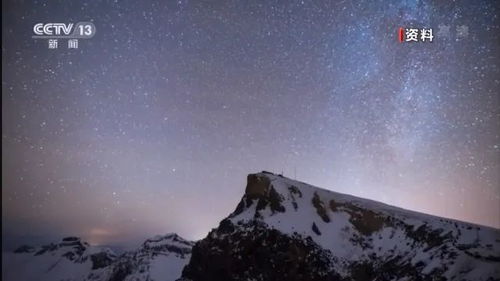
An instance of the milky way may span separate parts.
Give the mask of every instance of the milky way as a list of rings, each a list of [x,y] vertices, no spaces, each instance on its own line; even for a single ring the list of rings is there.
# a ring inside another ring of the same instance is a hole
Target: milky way
[[[494,1],[204,1],[115,2],[85,1],[2,3],[2,199],[3,239],[52,237],[70,234],[82,236],[95,244],[128,241],[166,232],[176,232],[190,239],[201,238],[234,208],[243,194],[247,173],[268,170],[322,187],[418,211],[493,226],[500,227],[500,184],[499,11]],[[56,50],[48,49],[46,40],[31,38],[35,23],[92,21],[98,31],[92,39],[80,40],[78,49],[68,49],[63,44]],[[434,42],[399,43],[397,28],[433,28]]]

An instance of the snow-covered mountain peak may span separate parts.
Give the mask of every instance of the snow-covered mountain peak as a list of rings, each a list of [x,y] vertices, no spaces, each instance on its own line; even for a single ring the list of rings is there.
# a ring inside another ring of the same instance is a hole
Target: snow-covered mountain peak
[[[184,271],[184,276],[196,281],[206,279],[202,276],[239,276],[242,280],[256,276],[276,276],[251,257],[257,256],[270,261],[270,269],[287,275],[286,280],[408,280],[418,276],[423,280],[434,280],[443,277],[453,280],[488,280],[492,277],[500,278],[500,230],[402,209],[374,201],[323,189],[264,171],[260,173],[248,175],[245,193],[234,212],[221,222],[218,228],[210,232],[208,236],[195,245],[191,261]],[[304,275],[303,268],[310,268],[309,272]],[[241,267],[248,270],[234,270]]]
[[[20,254],[27,254],[35,256],[49,256],[59,258],[64,258],[72,262],[79,263],[84,263],[89,259],[92,263],[92,267],[97,268],[105,266],[112,262],[116,258],[116,254],[109,248],[96,246],[92,246],[87,242],[78,237],[66,237],[56,243],[52,243],[38,247],[35,247],[24,245],[16,249],[13,253]]]
[[[3,253],[3,268],[8,269],[4,272],[3,280],[29,281],[33,280],[48,281],[109,281],[113,280],[136,281],[156,280],[167,281],[173,281],[180,277],[182,269],[189,260],[194,242],[186,240],[174,233],[159,235],[146,240],[138,249],[126,252],[118,257],[108,248],[93,246],[77,237],[67,237],[58,242],[38,247],[26,246],[21,246],[12,253]]]
[[[143,244],[143,249],[151,249],[172,251],[180,253],[190,253],[191,249],[194,244],[194,242],[186,240],[181,237],[175,233],[171,233],[164,235],[158,235],[152,238],[146,240]]]
[[[298,232],[305,235],[320,236],[321,225],[325,228],[346,223],[361,235],[371,235],[381,230],[385,227],[394,226],[398,221],[407,223],[415,228],[422,227],[431,228],[435,226],[445,228],[452,235],[460,235],[470,232],[472,237],[476,237],[475,232],[482,229],[483,239],[498,245],[498,251],[500,251],[500,241],[496,242],[498,231],[492,228],[430,215],[403,209],[378,202],[324,189],[268,172],[264,171],[260,173],[247,175],[247,184],[244,195],[234,212],[228,217],[233,223],[242,222],[256,219],[264,222],[269,226],[276,228],[286,233]],[[315,230],[311,233],[314,224],[316,225]]]
[[[122,255],[111,265],[100,271],[92,272],[89,276],[88,280],[105,281],[117,280],[136,281],[159,280],[166,281],[173,281],[180,277],[182,269],[191,256],[191,250],[194,243],[185,239],[174,233],[170,233],[165,235],[158,235],[152,238],[147,239],[137,250],[127,252]]]
[[[77,237],[67,237],[55,243],[35,247],[26,245],[18,248],[12,253],[3,253],[4,262],[2,266],[6,269],[3,276],[4,280],[34,280],[49,281],[67,280],[71,281],[84,280],[87,275],[90,271],[99,270],[108,266],[116,260],[116,255],[111,249],[97,246],[93,246]]]

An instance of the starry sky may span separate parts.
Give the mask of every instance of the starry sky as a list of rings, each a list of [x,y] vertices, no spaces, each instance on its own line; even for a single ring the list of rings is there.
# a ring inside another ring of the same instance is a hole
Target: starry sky
[[[335,191],[371,199],[418,211],[500,228],[500,182],[499,9],[497,1],[402,0],[308,1],[178,1],[2,1],[2,240],[5,247],[20,240],[79,235],[93,244],[125,243],[172,231],[192,240],[202,238],[235,208],[244,192],[247,173],[269,170]],[[56,50],[48,49],[47,39],[33,39],[33,24],[52,22],[73,23],[91,20],[98,31],[92,39],[80,40],[78,49],[68,49],[63,39]],[[433,28],[434,42],[399,43],[397,35],[398,28]]]

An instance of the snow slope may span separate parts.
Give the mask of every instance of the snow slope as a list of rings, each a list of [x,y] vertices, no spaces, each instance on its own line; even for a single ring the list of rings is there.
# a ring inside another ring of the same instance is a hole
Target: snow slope
[[[2,280],[9,281],[31,281],[35,280],[42,281],[113,281],[117,280],[124,281],[172,281],[179,278],[183,268],[189,259],[193,242],[185,240],[175,234],[168,234],[163,236],[159,236],[146,240],[139,249],[127,252],[117,257],[110,249],[91,246],[75,237],[66,238],[58,244],[52,244],[36,248],[24,246],[12,253],[3,253],[2,274]]]
[[[283,274],[288,274],[288,280],[302,280],[304,276],[286,269],[287,265],[278,260],[283,257],[296,256],[303,251],[321,251],[314,263],[322,268],[316,275],[307,277],[316,280],[435,280],[439,278],[446,280],[500,280],[500,231],[496,229],[410,211],[373,201],[326,190],[266,172],[249,175],[245,194],[235,211],[193,249],[193,257],[183,277],[193,280],[215,280],[217,276],[232,276],[231,280],[243,280],[248,277],[262,277],[255,280],[272,280],[272,273],[262,269],[263,265],[243,255],[252,252],[249,245],[256,246],[250,241],[261,241],[262,247],[270,247],[271,243],[283,245],[279,250],[284,252],[263,252],[258,255],[268,255],[269,260],[277,259],[272,266],[275,271],[284,265]],[[215,268],[218,260],[223,264],[229,264],[234,268],[246,263],[250,273],[242,272],[225,272],[222,265],[218,274],[204,263],[210,261]],[[305,267],[315,268],[311,262],[296,260]],[[305,260],[311,256],[305,255]]]
[[[178,279],[181,275],[182,270],[189,260],[191,253],[191,249],[194,243],[186,240],[176,234],[172,233],[163,236],[159,236],[146,240],[138,250],[126,253],[118,258],[112,265],[97,272],[92,272],[86,280],[110,281],[112,280],[135,281],[173,281]]]
[[[2,280],[9,281],[30,281],[34,280],[45,281],[56,281],[61,280],[70,281],[83,280],[91,270],[109,265],[117,257],[110,249],[92,246],[76,237],[68,237],[55,244],[51,244],[36,248],[27,246],[23,246],[12,253],[3,253],[2,264]]]

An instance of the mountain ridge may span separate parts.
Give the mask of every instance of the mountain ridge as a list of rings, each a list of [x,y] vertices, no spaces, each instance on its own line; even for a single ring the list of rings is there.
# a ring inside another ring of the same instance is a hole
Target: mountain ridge
[[[236,208],[202,239],[195,242],[184,239],[175,233],[154,236],[145,240],[136,250],[130,250],[118,255],[108,248],[90,245],[78,237],[65,237],[58,242],[36,247],[23,245],[11,253],[4,254],[2,279],[9,281],[37,280],[42,281],[208,281],[216,280],[259,281],[285,280],[289,281],[406,280],[477,280],[489,281],[500,280],[500,230],[494,228],[408,210],[372,200],[332,191],[264,171],[248,175],[245,190]]]
[[[281,174],[276,174],[272,172],[263,170],[260,173],[250,174],[247,176],[247,185],[248,187],[248,176],[256,175],[261,174],[267,175],[271,175],[279,178],[284,181],[299,183],[309,188],[313,188],[335,194],[339,196],[356,200],[373,203],[379,206],[385,207],[388,210],[392,210],[400,212],[405,212],[416,215],[421,215],[438,219],[442,219],[454,222],[468,224],[475,227],[487,228],[496,231],[500,231],[500,229],[492,226],[448,217],[429,213],[422,211],[413,210],[383,202],[355,195],[340,192],[325,188],[305,182],[300,180],[294,179],[289,178]],[[246,187],[245,190],[244,196],[246,193]]]
[[[13,281],[29,281],[33,280],[46,281],[139,281],[151,280],[172,281],[179,277],[182,269],[189,259],[193,242],[186,240],[174,233],[162,234],[145,240],[137,249],[126,251],[120,255],[116,255],[109,247],[92,246],[78,237],[73,236],[64,238],[59,242],[36,247],[25,245],[19,247],[11,253],[3,253],[2,269],[2,280]]]
[[[259,276],[258,280],[277,280],[284,277],[288,280],[382,280],[443,280],[441,278],[467,280],[495,280],[499,279],[500,255],[500,230],[420,213],[357,197],[323,189],[267,172],[248,175],[244,195],[235,210],[203,239],[196,243],[190,263],[184,268],[183,277],[187,280],[245,280]],[[264,249],[254,250],[261,245],[283,245],[268,252]],[[271,262],[270,268],[255,259],[249,258],[249,254]],[[299,252],[314,253],[305,255]]]

